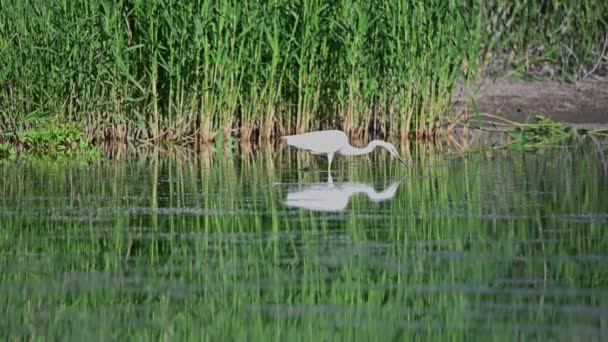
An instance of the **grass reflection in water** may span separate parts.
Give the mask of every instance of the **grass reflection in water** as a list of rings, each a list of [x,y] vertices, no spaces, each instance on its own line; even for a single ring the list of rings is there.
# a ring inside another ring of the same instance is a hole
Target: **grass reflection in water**
[[[566,339],[586,337],[600,339],[608,334],[608,183],[594,150],[547,150],[542,153],[494,152],[451,157],[415,150],[408,170],[382,153],[374,163],[344,159],[336,161],[331,184],[326,171],[298,172],[295,153],[285,151],[275,158],[263,153],[239,157],[145,158],[124,162],[113,161],[87,166],[59,163],[9,162],[0,165],[0,289],[2,293],[0,330],[8,337],[103,338],[134,338],[279,339],[406,339],[413,338],[454,339],[485,338],[490,339],[541,338]],[[321,196],[314,206],[290,206],[304,191]],[[333,211],[313,210],[334,205]]]

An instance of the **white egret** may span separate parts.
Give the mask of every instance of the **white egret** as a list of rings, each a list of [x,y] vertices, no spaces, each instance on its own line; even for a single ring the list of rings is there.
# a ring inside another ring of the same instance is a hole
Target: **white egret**
[[[388,150],[390,154],[398,158],[403,165],[406,165],[405,161],[400,157],[394,145],[390,143],[380,140],[374,140],[369,143],[367,147],[361,148],[350,146],[347,135],[343,132],[338,130],[326,130],[286,136],[281,137],[287,144],[302,150],[309,151],[313,154],[320,155],[326,155],[328,159],[328,171],[331,171],[331,164],[335,154],[350,156],[355,155],[363,155],[372,152],[378,146],[382,147]]]

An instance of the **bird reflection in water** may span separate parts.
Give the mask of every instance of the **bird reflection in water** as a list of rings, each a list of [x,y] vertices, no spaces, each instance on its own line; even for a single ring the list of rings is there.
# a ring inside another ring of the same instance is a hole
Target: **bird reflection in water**
[[[370,184],[360,183],[334,183],[330,172],[327,183],[314,183],[294,191],[288,192],[285,202],[286,206],[321,211],[341,211],[345,209],[349,201],[351,196],[361,193],[365,193],[372,202],[379,202],[392,199],[395,195],[400,184],[403,179],[394,182],[383,191],[377,192]]]

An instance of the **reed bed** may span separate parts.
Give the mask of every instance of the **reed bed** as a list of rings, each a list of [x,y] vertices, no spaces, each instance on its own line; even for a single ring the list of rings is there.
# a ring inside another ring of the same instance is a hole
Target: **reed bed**
[[[588,75],[604,65],[608,10],[605,2],[588,0],[576,3],[553,1],[454,1],[344,0],[328,3],[318,0],[272,1],[124,1],[90,0],[75,2],[38,0],[19,2],[0,0],[0,113],[0,130],[24,130],[36,125],[36,119],[58,116],[83,123],[86,133],[93,141],[211,141],[231,135],[252,142],[270,139],[278,135],[332,127],[341,128],[354,137],[422,137],[435,135],[449,117],[451,92],[456,78],[468,80],[498,60],[510,68],[531,70],[546,66],[555,74],[574,79]]]

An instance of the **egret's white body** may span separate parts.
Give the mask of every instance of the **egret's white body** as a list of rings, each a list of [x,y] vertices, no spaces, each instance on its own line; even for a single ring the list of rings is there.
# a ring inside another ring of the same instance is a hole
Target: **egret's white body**
[[[380,140],[374,140],[369,143],[367,147],[361,148],[351,146],[345,133],[338,130],[326,130],[306,133],[295,135],[283,136],[282,139],[289,145],[305,151],[309,151],[313,154],[326,155],[328,159],[328,171],[331,171],[331,165],[334,155],[361,155],[370,153],[378,146],[385,148],[394,156],[400,160],[405,166],[405,161],[400,157],[394,145],[390,143]]]

